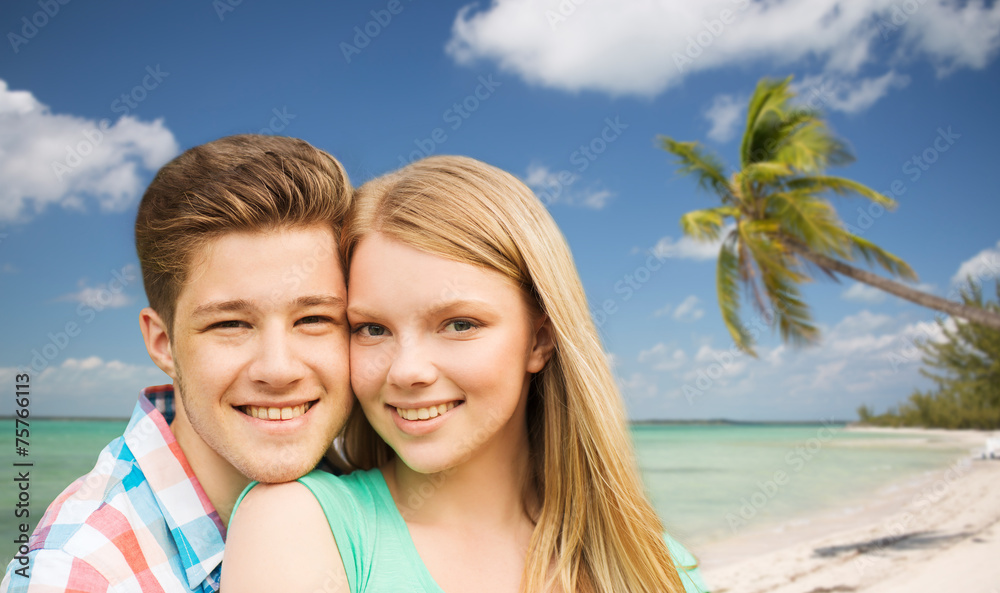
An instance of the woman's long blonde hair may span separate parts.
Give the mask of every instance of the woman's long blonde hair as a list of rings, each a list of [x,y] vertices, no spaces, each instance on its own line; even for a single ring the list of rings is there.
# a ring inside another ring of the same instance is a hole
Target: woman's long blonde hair
[[[522,580],[526,592],[659,593],[685,591],[663,538],[663,526],[643,490],[627,426],[623,402],[612,376],[566,241],[543,205],[524,184],[506,172],[468,157],[436,156],[420,160],[400,170],[364,184],[356,194],[356,208],[343,233],[342,252],[348,263],[358,242],[373,231],[434,255],[495,270],[521,285],[551,322],[556,346],[552,359],[534,378],[528,397],[527,418],[530,448],[531,482],[540,505]],[[393,454],[356,407],[345,429],[345,452],[349,462],[363,470],[383,465]]]

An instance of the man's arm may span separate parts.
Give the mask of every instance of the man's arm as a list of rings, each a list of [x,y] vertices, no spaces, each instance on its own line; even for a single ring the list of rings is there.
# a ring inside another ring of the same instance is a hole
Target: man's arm
[[[88,563],[60,549],[43,549],[31,551],[28,555],[28,566],[23,566],[16,559],[11,561],[0,587],[0,593],[61,593],[67,591],[94,593],[106,593],[110,586],[109,581]]]

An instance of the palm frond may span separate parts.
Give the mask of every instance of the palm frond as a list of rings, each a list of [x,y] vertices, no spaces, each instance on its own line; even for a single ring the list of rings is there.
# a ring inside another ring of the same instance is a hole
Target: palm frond
[[[747,166],[739,173],[748,180],[756,183],[767,184],[773,184],[784,178],[793,175],[793,170],[787,164],[774,161],[762,161],[752,163]]]
[[[677,161],[680,166],[679,173],[686,175],[690,174],[695,176],[699,186],[703,189],[712,191],[719,195],[724,203],[732,203],[732,192],[729,186],[724,170],[724,165],[716,156],[703,150],[697,142],[680,142],[664,136],[659,136],[661,148],[677,157]]]
[[[832,165],[846,164],[852,161],[853,157],[845,144],[833,135],[823,120],[815,115],[799,124],[794,129],[786,130],[780,143],[777,147],[773,158],[790,166],[803,173],[810,174],[820,172]]]
[[[869,265],[881,267],[894,276],[910,281],[917,281],[918,277],[909,265],[902,259],[882,249],[873,243],[844,230],[843,235],[850,244],[854,252],[861,255]]]
[[[889,210],[893,210],[897,205],[896,201],[858,182],[840,177],[835,176],[813,175],[814,176],[801,177],[788,181],[788,187],[794,189],[808,190],[815,193],[826,191],[832,191],[839,195],[848,195],[855,194],[879,204]]]
[[[726,206],[692,211],[682,215],[680,223],[684,233],[696,239],[710,241],[717,240],[725,218],[737,216],[739,212],[738,208]]]
[[[818,328],[813,324],[809,307],[802,298],[797,286],[778,275],[763,274],[762,280],[774,310],[775,319],[783,340],[791,342],[796,345],[803,345],[815,343],[820,336]]]
[[[815,197],[810,192],[803,190],[771,193],[765,199],[767,219],[776,221],[779,225],[781,233],[790,235],[806,245],[811,250],[827,255],[849,256],[850,249],[843,236],[843,224],[833,207],[826,201]]]
[[[767,157],[769,128],[763,124],[770,119],[780,118],[779,114],[787,103],[791,96],[788,87],[793,77],[789,77],[781,81],[765,78],[760,80],[749,102],[747,116],[747,122],[740,149],[740,156],[741,166],[745,167],[750,163],[772,159]]]
[[[766,318],[770,318],[778,327],[784,340],[800,345],[815,342],[819,335],[818,329],[813,325],[808,305],[803,301],[797,285],[808,280],[807,276],[798,271],[795,261],[780,245],[765,235],[753,233],[752,228],[747,225],[739,225],[737,229],[742,243],[749,249],[760,275],[760,280],[770,305],[769,310],[759,311]]]
[[[740,262],[736,252],[737,242],[737,235],[734,230],[722,244],[717,265],[717,292],[721,313],[725,324],[736,345],[742,350],[752,356],[756,357],[753,338],[741,322],[739,311],[739,299],[738,280],[740,273],[739,266]]]

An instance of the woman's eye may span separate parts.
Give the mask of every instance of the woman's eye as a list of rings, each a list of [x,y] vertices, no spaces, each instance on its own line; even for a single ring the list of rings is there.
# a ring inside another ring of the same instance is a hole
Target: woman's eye
[[[321,323],[327,319],[323,316],[315,315],[312,316],[307,316],[300,319],[297,323],[302,324],[312,324]]]
[[[471,330],[476,329],[476,325],[470,321],[466,320],[455,320],[450,322],[446,325],[446,329],[450,329],[451,331],[462,332],[466,332]]]
[[[379,337],[384,336],[387,332],[385,327],[374,324],[366,324],[358,327],[354,332],[364,337]]]

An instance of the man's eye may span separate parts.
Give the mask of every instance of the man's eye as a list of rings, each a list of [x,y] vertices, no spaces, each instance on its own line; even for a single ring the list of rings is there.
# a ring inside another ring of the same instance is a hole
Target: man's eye
[[[223,329],[240,328],[249,327],[249,325],[245,322],[237,320],[228,320],[213,324],[209,327],[212,329]]]
[[[451,331],[460,332],[465,332],[470,331],[478,327],[472,322],[468,320],[455,320],[448,323],[445,327],[447,329],[451,328]]]
[[[358,327],[355,331],[358,335],[365,337],[380,337],[386,335],[387,331],[385,327],[375,324],[365,324]]]
[[[300,324],[313,324],[322,323],[328,320],[326,317],[318,315],[311,316],[307,316],[300,319],[297,323]]]

